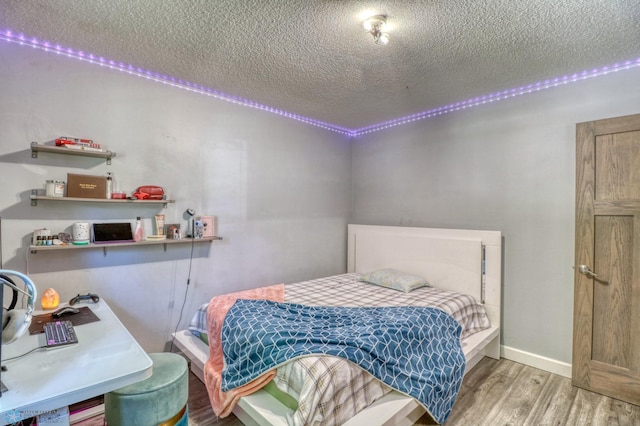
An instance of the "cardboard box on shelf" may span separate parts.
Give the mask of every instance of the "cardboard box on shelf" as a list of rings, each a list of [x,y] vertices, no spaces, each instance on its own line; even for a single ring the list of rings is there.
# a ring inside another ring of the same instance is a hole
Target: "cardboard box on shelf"
[[[107,178],[103,176],[85,175],[67,173],[67,197],[80,198],[91,198],[106,199],[106,194]]]

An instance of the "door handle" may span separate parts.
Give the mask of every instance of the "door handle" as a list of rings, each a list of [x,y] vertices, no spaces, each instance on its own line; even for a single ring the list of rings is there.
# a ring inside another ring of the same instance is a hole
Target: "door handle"
[[[589,266],[585,265],[581,265],[577,268],[579,272],[592,278],[598,277],[597,276],[597,274],[596,274],[590,270]]]

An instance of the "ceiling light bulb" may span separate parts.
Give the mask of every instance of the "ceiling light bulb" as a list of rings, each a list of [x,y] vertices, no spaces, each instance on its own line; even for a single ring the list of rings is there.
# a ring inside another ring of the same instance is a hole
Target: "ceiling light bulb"
[[[389,37],[388,33],[383,32],[385,28],[386,24],[386,16],[382,15],[374,15],[363,21],[363,25],[364,29],[372,35],[376,44],[381,44],[385,45],[389,42]]]

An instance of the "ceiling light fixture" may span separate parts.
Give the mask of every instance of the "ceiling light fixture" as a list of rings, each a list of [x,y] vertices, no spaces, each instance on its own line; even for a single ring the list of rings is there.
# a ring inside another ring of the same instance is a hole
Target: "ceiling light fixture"
[[[388,44],[389,40],[389,34],[385,32],[387,18],[383,15],[374,15],[363,21],[363,26],[367,32],[369,32],[373,36],[375,44],[380,44],[384,45]]]

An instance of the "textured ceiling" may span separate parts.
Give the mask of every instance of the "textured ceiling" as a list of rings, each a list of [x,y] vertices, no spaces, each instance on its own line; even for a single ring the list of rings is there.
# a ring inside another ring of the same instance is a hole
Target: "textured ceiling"
[[[407,1],[287,0],[0,0],[0,28],[129,64],[317,120],[353,129],[554,77],[638,58],[640,41],[640,0],[417,0]],[[388,15],[390,41],[387,46],[376,45],[360,24],[367,12]]]

